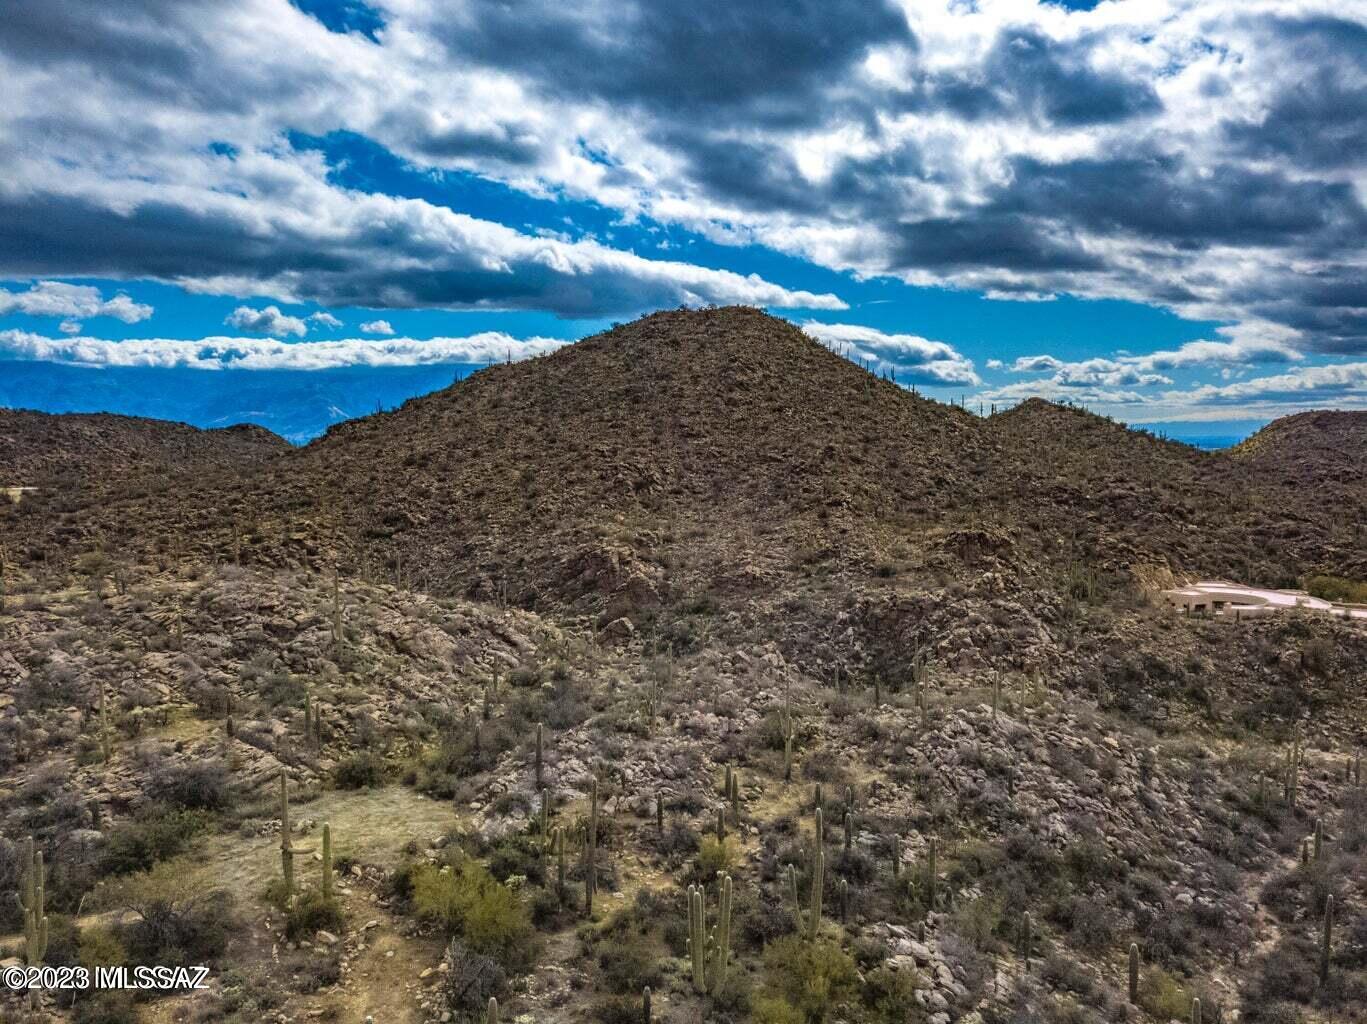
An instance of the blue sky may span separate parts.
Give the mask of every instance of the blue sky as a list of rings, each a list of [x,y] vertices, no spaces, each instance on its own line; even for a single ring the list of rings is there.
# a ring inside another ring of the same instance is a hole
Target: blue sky
[[[755,5],[446,0],[250,0],[236,5],[139,0],[98,10],[20,0],[0,41],[0,71],[14,86],[0,125],[0,404],[59,409],[98,407],[214,425],[244,416],[302,441],[334,421],[442,384],[487,360],[535,354],[658,307],[738,302],[763,306],[931,396],[1005,406],[1032,395],[1067,400],[1178,435],[1239,435],[1272,417],[1310,407],[1367,408],[1367,24],[1333,4],[1252,1],[1235,8],[1175,0],[1056,4],[1013,0]]]

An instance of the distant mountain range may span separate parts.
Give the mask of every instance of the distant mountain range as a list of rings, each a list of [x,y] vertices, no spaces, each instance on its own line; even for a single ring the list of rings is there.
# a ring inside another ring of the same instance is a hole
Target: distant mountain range
[[[295,444],[304,444],[340,421],[399,406],[407,399],[443,388],[479,368],[468,364],[407,367],[348,367],[308,371],[234,370],[221,372],[182,368],[121,367],[90,368],[39,362],[0,361],[0,407],[57,412],[104,412],[177,421],[210,430],[247,421],[262,426]]]

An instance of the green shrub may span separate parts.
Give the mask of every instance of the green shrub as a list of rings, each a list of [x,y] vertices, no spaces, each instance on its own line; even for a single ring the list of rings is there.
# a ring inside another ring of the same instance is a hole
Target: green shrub
[[[772,944],[764,951],[765,995],[780,1000],[798,1013],[795,1019],[811,1024],[824,1024],[838,1005],[850,1001],[857,993],[859,979],[855,962],[835,941],[823,938],[813,942],[806,942],[796,936],[785,936]],[[783,1017],[770,1018],[781,1022]]]
[[[148,870],[158,863],[182,853],[208,824],[207,814],[193,810],[171,810],[155,804],[130,821],[116,826],[107,833],[107,840],[100,863],[100,873],[107,875],[124,875]]]
[[[739,861],[739,851],[735,838],[729,835],[719,841],[714,834],[702,838],[698,855],[695,876],[706,882],[714,880],[719,872],[731,872]]]
[[[360,751],[345,758],[337,764],[334,770],[334,782],[339,788],[346,789],[372,788],[380,785],[384,778],[384,763],[382,758],[370,751]]]
[[[440,869],[433,865],[420,865],[412,871],[412,906],[419,917],[440,923],[453,935],[459,935],[471,950],[491,956],[509,971],[526,970],[534,959],[534,931],[528,909],[511,889],[497,882],[484,866],[466,857],[452,867]]]
[[[121,966],[127,962],[127,951],[118,937],[109,927],[101,925],[91,925],[81,930],[78,950],[78,960],[81,965],[88,968]]]
[[[1346,603],[1367,603],[1367,583],[1330,575],[1318,575],[1306,578],[1304,585],[1306,591],[1311,595],[1330,601]]]
[[[328,899],[318,890],[308,890],[299,894],[290,905],[286,914],[286,937],[292,941],[310,937],[317,931],[340,932],[344,924],[344,919],[337,901]]]
[[[1139,1003],[1146,1011],[1159,1020],[1184,1020],[1190,1016],[1192,996],[1178,981],[1161,968],[1153,967],[1144,972],[1139,988]]]
[[[916,991],[924,987],[919,975],[913,970],[893,970],[880,966],[867,974],[864,989],[864,1001],[879,1021],[895,1024],[917,1019],[921,1011],[915,999]]]

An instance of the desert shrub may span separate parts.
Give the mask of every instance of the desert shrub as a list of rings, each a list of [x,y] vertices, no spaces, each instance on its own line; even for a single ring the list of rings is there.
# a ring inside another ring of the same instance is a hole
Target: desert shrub
[[[314,993],[321,989],[335,984],[341,979],[341,966],[340,959],[336,954],[322,957],[310,956],[304,959],[295,973],[297,991],[307,994]]]
[[[1346,603],[1367,603],[1367,583],[1330,575],[1309,576],[1304,582],[1304,588],[1311,595],[1330,601]]]
[[[172,810],[153,804],[132,820],[114,827],[109,832],[99,867],[104,875],[124,875],[151,869],[155,864],[180,854],[207,825],[207,818],[203,812],[190,810]]]
[[[381,785],[384,777],[384,763],[381,757],[371,751],[359,751],[341,760],[334,768],[334,782],[339,788],[346,789],[372,788]]]
[[[100,903],[107,908],[127,910],[131,919],[118,927],[116,934],[126,947],[133,962],[179,966],[208,963],[220,955],[226,947],[232,923],[232,899],[226,891],[205,886],[194,879],[182,866],[161,863],[150,871],[120,879],[109,885],[101,895]]]
[[[432,865],[419,865],[412,873],[412,906],[418,916],[441,924],[449,931],[461,937],[470,949],[493,957],[508,970],[526,970],[534,958],[534,932],[529,912],[512,890],[496,881],[482,865],[468,858],[463,858],[452,867],[440,869]]]
[[[286,937],[292,941],[310,937],[319,931],[340,932],[345,922],[340,908],[335,900],[326,898],[319,890],[307,890],[298,894],[287,910],[285,919]]]
[[[924,986],[918,974],[912,970],[893,970],[886,967],[878,967],[867,974],[863,991],[863,1000],[874,1015],[874,1019],[889,1024],[903,1024],[907,1021],[917,1019],[921,1009],[915,998],[916,991]]]
[[[543,883],[543,875],[538,837],[524,835],[506,838],[493,847],[488,856],[488,868],[493,877],[502,883],[510,878],[519,876],[538,884]]]
[[[709,882],[715,879],[719,872],[731,872],[739,861],[739,850],[735,838],[729,835],[720,840],[714,834],[706,836],[702,839],[697,857],[694,879]]]
[[[1186,1019],[1190,1016],[1192,996],[1171,974],[1158,967],[1151,967],[1142,974],[1139,989],[1139,1004],[1150,1014],[1160,1020]]]
[[[641,936],[626,934],[611,937],[597,944],[596,955],[604,984],[609,991],[622,995],[638,992],[646,985],[656,988],[660,987],[661,975],[660,961],[648,943],[641,940]]]
[[[669,861],[676,862],[689,856],[699,849],[699,840],[696,832],[685,823],[676,819],[667,823],[658,844],[661,854]]]
[[[472,1014],[484,1010],[490,997],[502,994],[507,984],[503,970],[493,958],[471,950],[456,938],[449,943],[444,956],[447,969],[442,982],[441,997],[446,1008],[457,1013]]]
[[[854,998],[858,991],[858,973],[853,959],[832,940],[823,938],[808,943],[795,935],[778,939],[766,949],[764,957],[765,978],[764,995],[789,1007],[797,1013],[796,1017],[771,1016],[767,1019],[775,1021],[795,1020],[812,1024],[824,1024],[837,1006]],[[772,1014],[780,1012],[772,1005],[767,1012]]]
[[[997,899],[985,896],[974,900],[960,903],[953,911],[952,930],[979,951],[987,951],[996,948],[996,935],[1002,924],[1002,903]]]
[[[150,795],[155,799],[173,807],[192,809],[219,810],[228,802],[228,774],[225,766],[219,760],[203,760],[186,763],[168,761],[160,765],[152,772],[148,785]]]
[[[766,995],[760,995],[752,1002],[750,1024],[804,1024],[806,1019],[800,1011],[779,997]]]
[[[127,951],[112,928],[102,925],[92,925],[81,930],[79,941],[78,960],[81,965],[88,968],[120,966],[127,962]]]
[[[121,991],[107,991],[98,993],[91,998],[80,1000],[74,1008],[72,1019],[73,1024],[137,1024],[140,1018],[131,992]]]

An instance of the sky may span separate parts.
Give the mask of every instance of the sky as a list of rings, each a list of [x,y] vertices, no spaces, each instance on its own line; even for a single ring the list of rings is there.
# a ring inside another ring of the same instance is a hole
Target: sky
[[[1100,3],[1017,0],[699,0],[686,4],[653,0],[122,0],[10,0],[0,53],[0,404],[60,411],[103,409],[217,425],[250,418],[303,442],[337,420],[395,404],[495,360],[526,358],[658,308],[741,303],[763,307],[919,392],[991,411],[1031,396],[1067,401],[1178,436],[1242,436],[1267,419],[1308,408],[1367,409],[1367,0],[1106,0]]]

